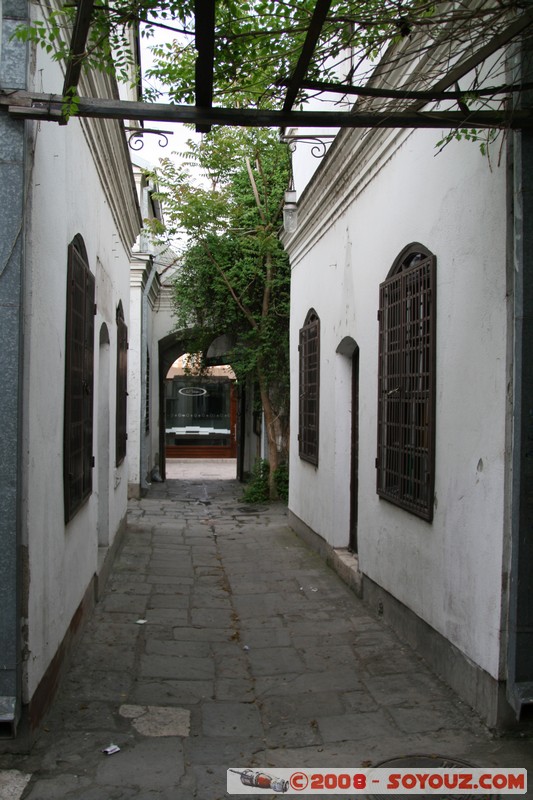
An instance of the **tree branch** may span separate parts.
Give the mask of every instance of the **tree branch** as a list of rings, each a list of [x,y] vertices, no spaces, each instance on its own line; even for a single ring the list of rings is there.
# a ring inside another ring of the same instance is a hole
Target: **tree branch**
[[[272,256],[271,252],[267,251],[265,258],[266,274],[263,294],[262,313],[262,318],[267,318],[269,311],[272,283]]]
[[[221,266],[211,252],[207,242],[200,240],[201,245],[211,262],[215,267],[228,289],[233,299],[238,307],[250,324],[252,328],[256,329],[258,326],[256,321],[249,309],[246,308],[236,293],[232,285]]]
[[[267,222],[266,218],[263,207],[262,209],[259,193],[256,182],[253,173],[249,157],[246,157],[245,160],[247,170],[252,189],[256,203],[262,221],[266,226]]]

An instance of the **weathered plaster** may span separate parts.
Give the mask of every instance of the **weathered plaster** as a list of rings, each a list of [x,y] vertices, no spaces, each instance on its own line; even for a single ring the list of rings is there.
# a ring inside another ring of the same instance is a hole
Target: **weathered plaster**
[[[357,132],[343,133],[299,202],[300,229],[288,242],[292,266],[291,375],[298,375],[297,333],[312,306],[321,319],[320,459],[318,469],[298,459],[298,383],[294,380],[292,397],[290,511],[335,548],[348,546],[350,454],[346,445],[351,398],[346,372],[336,348],[345,336],[351,336],[360,347],[359,476],[359,565],[364,573],[432,627],[494,678],[499,679],[500,660],[502,551],[504,515],[505,434],[507,406],[506,212],[506,165],[491,169],[472,144],[453,143],[437,156],[434,132],[377,133],[367,139],[366,153]],[[378,289],[399,251],[413,240],[423,242],[437,257],[437,411],[436,512],[432,525],[378,498],[375,489],[377,410],[377,325]]]

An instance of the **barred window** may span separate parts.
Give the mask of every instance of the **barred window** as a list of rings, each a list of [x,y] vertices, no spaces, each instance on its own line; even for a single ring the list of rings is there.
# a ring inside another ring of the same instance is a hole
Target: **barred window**
[[[145,433],[148,434],[150,430],[150,362],[150,355],[148,347],[146,353],[146,368],[145,391]]]
[[[404,249],[391,269],[385,282],[380,285],[379,333],[378,409],[377,494],[429,521],[433,519],[434,473],[436,297],[436,258],[420,244],[413,244]]]
[[[319,370],[320,348],[320,324],[319,317],[312,308],[308,313],[303,327],[300,331],[299,342],[299,457],[317,466],[318,463],[319,437]]]
[[[93,440],[93,377],[94,355],[94,315],[95,279],[88,266],[85,246],[82,237],[77,235],[68,248],[66,314],[65,391],[64,400],[64,446],[63,467],[64,489],[64,514],[66,523],[73,517],[92,492]]]
[[[124,459],[126,454],[127,430],[127,361],[128,339],[128,330],[124,318],[122,302],[120,300],[116,313],[117,335],[117,376],[116,385],[117,389],[116,394],[116,466],[120,465]]]

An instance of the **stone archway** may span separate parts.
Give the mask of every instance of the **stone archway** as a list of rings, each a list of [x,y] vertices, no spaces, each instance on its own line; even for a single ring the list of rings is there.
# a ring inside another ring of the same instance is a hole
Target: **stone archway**
[[[169,370],[173,363],[188,350],[187,341],[184,335],[179,333],[171,333],[159,340],[159,465],[161,478],[165,481],[166,475],[165,440],[165,400],[164,383]]]

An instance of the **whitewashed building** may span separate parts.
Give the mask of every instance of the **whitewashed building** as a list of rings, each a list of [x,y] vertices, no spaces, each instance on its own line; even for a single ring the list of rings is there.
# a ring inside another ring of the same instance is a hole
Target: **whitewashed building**
[[[123,125],[119,122],[71,119],[67,125],[16,120],[3,111],[0,116],[0,172],[3,190],[0,232],[0,349],[3,420],[0,436],[0,608],[0,734],[14,734],[24,708],[31,727],[37,723],[52,698],[65,654],[93,603],[125,524],[128,483],[126,378],[131,250],[140,230],[141,218]],[[62,91],[63,73],[43,50],[34,50],[10,38],[16,24],[27,22],[28,5],[23,1],[4,5],[0,74],[1,88]],[[107,75],[82,76],[81,94],[118,97],[119,87]]]
[[[533,700],[532,618],[528,596],[532,571],[529,445],[531,394],[531,173],[532,143],[528,133],[511,133],[490,161],[472,142],[452,141],[439,152],[440,130],[343,130],[308,182],[298,180],[309,152],[298,144],[294,158],[298,204],[297,231],[283,234],[292,265],[291,316],[291,451],[289,512],[291,525],[351,579],[367,603],[422,654],[454,689],[493,725],[511,723]]]
[[[178,264],[178,257],[173,251],[156,246],[148,233],[142,231],[134,247],[130,267],[130,310],[131,330],[128,355],[129,387],[128,406],[129,496],[138,498],[149,486],[153,475],[160,476],[164,471],[164,434],[161,430],[161,386],[159,348],[159,341],[169,335],[174,327],[171,278]],[[157,188],[148,173],[152,166],[136,154],[132,154],[134,176],[143,219],[162,218],[160,205],[154,196]]]

